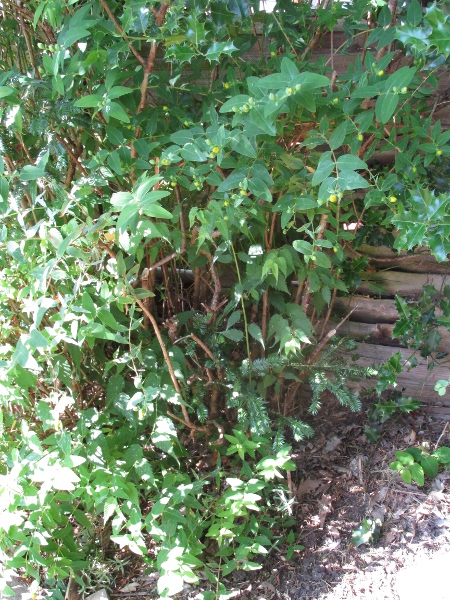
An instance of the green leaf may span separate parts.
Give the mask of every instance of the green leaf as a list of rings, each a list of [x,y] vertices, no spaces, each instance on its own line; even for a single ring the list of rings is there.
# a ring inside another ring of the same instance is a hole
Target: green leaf
[[[41,178],[45,175],[45,169],[41,167],[37,166],[30,165],[26,165],[20,172],[20,181],[34,181]]]
[[[337,179],[340,190],[350,190],[366,188],[372,185],[358,173],[352,170],[341,170],[338,175],[338,179]]]
[[[192,128],[179,130],[170,135],[170,139],[173,143],[178,145],[183,146],[194,141],[194,138],[199,136],[203,134],[203,128],[197,126]]]
[[[180,150],[180,155],[186,160],[196,162],[205,162],[208,158],[208,154],[202,151],[198,145],[194,143],[188,143]]]
[[[295,199],[295,210],[301,212],[313,209],[318,207],[318,206],[317,202],[313,199],[309,197],[304,196],[300,196],[300,197]]]
[[[312,244],[306,241],[300,240],[294,240],[292,245],[294,249],[298,252],[303,254],[310,255],[314,252],[314,248]]]
[[[165,219],[171,219],[173,214],[159,205],[153,202],[142,202],[142,212],[149,217]]]
[[[250,117],[254,124],[256,125],[266,134],[273,136],[276,134],[276,129],[274,124],[269,123],[259,107],[255,106],[250,112]]]
[[[351,154],[344,154],[338,158],[337,162],[337,166],[338,170],[359,170],[368,168],[367,163],[356,156]]]
[[[199,20],[198,16],[195,14],[189,14],[186,19],[187,27],[186,35],[188,40],[196,46],[198,46],[204,41],[206,36],[205,29]]]
[[[432,478],[436,477],[438,473],[439,467],[438,459],[432,456],[423,457],[420,461],[420,464],[426,476]]]
[[[408,8],[406,18],[406,22],[410,25],[414,27],[420,24],[422,20],[423,16],[423,10],[421,5],[418,0],[411,0]]]
[[[16,95],[19,91],[10,86],[0,86],[0,98],[4,98],[12,95]]]
[[[231,330],[226,330],[221,332],[221,335],[235,342],[239,342],[243,339],[244,335],[242,331],[234,329],[229,329]]]
[[[35,349],[39,348],[43,348],[47,346],[49,342],[47,338],[41,333],[36,329],[31,329],[29,335],[28,343],[31,348]]]
[[[433,455],[437,458],[440,463],[445,464],[445,465],[450,464],[450,448],[448,447],[443,446],[434,451]]]
[[[118,506],[117,499],[113,496],[109,496],[105,501],[103,511],[104,514],[103,519],[104,526],[115,513],[118,508]]]
[[[12,365],[18,364],[25,369],[29,369],[33,371],[39,371],[39,366],[37,362],[27,348],[21,338],[16,344],[16,348],[12,356]]]
[[[331,268],[331,262],[329,258],[325,253],[316,251],[314,254],[316,261],[317,266],[322,267],[327,269]]]
[[[85,311],[90,314],[92,318],[96,318],[95,317],[97,313],[97,309],[89,293],[85,292],[84,291],[82,298],[82,306]]]
[[[222,54],[231,55],[237,48],[235,47],[233,42],[219,42],[215,41],[208,49],[204,57],[210,61],[210,62],[218,60]]]
[[[227,326],[226,328],[228,329],[232,327],[238,322],[240,321],[242,314],[241,316],[241,311],[234,311],[229,317],[227,321]]]
[[[383,94],[378,97],[375,106],[375,110],[376,118],[380,123],[385,124],[389,121],[395,112],[400,98],[398,94],[388,92]]]
[[[113,99],[124,96],[133,92],[133,90],[127,87],[121,86],[115,86],[108,90],[107,95],[108,99]]]
[[[98,108],[103,101],[103,97],[97,94],[93,94],[91,95],[83,96],[74,103],[74,106],[85,108]]]
[[[414,462],[414,458],[409,452],[401,451],[397,451],[396,450],[395,455],[397,458],[403,465],[408,466],[412,465]]]
[[[333,171],[335,167],[334,159],[333,161],[332,157],[331,152],[324,152],[321,156],[316,170],[312,179],[312,185],[314,186],[318,185],[324,181]]]
[[[233,150],[245,156],[252,158],[256,158],[257,154],[255,148],[246,136],[239,132],[235,134],[230,139],[230,144]]]
[[[108,159],[107,160],[108,164],[115,173],[122,176],[123,172],[121,166],[120,156],[119,155],[117,151],[113,151],[108,155]]]
[[[267,186],[262,180],[253,178],[248,180],[248,186],[250,191],[256,198],[263,199],[268,202],[272,202],[272,195],[269,188]]]
[[[169,47],[166,54],[166,58],[169,60],[173,60],[177,61],[181,64],[185,62],[190,62],[197,54],[195,50],[186,45],[182,44],[176,44]]]
[[[122,122],[128,123],[130,122],[130,118],[120,104],[113,102],[109,102],[106,107],[104,107],[102,111],[104,115],[107,122],[111,116],[112,117]]]
[[[74,27],[73,26],[68,29],[58,37],[58,44],[65,49],[69,48],[73,44],[84,38],[89,36],[90,34],[89,30],[83,25],[78,26]]]
[[[423,486],[424,484],[424,472],[423,467],[416,463],[413,464],[409,466],[409,468],[412,480],[414,480],[419,486]]]
[[[400,474],[402,478],[405,483],[410,484],[412,479],[411,471],[407,468],[403,468]]]
[[[260,326],[255,323],[250,323],[248,326],[248,333],[257,341],[264,347],[264,341],[262,337],[262,332]]]
[[[92,525],[91,521],[87,518],[86,513],[79,509],[75,509],[73,512],[73,515],[77,522],[84,527],[87,531],[91,531],[92,527]]]
[[[343,121],[333,132],[330,137],[328,143],[332,151],[340,147],[344,142],[348,127],[348,121]]]

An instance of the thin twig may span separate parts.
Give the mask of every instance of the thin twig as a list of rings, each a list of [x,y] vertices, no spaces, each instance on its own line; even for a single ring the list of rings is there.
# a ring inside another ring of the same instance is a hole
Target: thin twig
[[[146,62],[145,60],[134,47],[122,28],[119,22],[116,18],[107,4],[105,0],[99,0],[102,6],[118,32],[128,44],[131,51],[144,68],[146,68]]]
[[[136,303],[141,309],[152,325],[154,331],[163,354],[165,361],[167,365],[172,382],[176,391],[183,401],[183,396],[180,385],[176,376],[175,371],[173,366],[160,330],[156,320],[151,312],[147,308],[143,302],[134,294],[134,290],[131,287],[130,291]],[[185,422],[185,425],[192,429],[197,429],[196,425],[192,423],[189,416],[185,405],[181,403],[181,408]]]
[[[449,424],[449,422],[446,422],[446,423],[443,430],[436,443],[435,446],[434,450],[436,451],[439,446],[439,443],[440,441],[443,437],[444,436]]]

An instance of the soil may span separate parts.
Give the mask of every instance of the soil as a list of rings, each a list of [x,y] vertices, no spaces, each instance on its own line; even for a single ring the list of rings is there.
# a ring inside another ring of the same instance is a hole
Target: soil
[[[389,467],[396,450],[417,446],[432,450],[440,446],[450,446],[450,423],[418,411],[387,422],[383,427],[380,439],[375,443],[368,440],[363,432],[367,412],[352,413],[331,401],[311,420],[315,430],[315,437],[294,447],[294,457],[297,467],[290,484],[294,499],[293,514],[296,524],[296,543],[304,546],[304,551],[297,551],[289,561],[285,560],[286,548],[270,554],[260,571],[231,573],[224,583],[231,592],[228,597],[246,600],[411,600],[427,598],[431,600],[450,600],[450,588],[446,578],[450,564],[450,471],[440,472],[435,479],[426,481],[424,487],[408,485]],[[108,593],[110,598],[128,600],[152,600],[156,599],[156,575],[142,575],[142,566],[132,557],[116,580],[116,588]],[[365,519],[371,519],[379,524],[376,538],[357,547],[351,543],[353,533]],[[204,587],[187,587],[175,600],[193,600]],[[412,588],[406,591],[400,588],[401,581],[412,583]],[[17,590],[16,598],[29,598],[30,594]],[[433,592],[430,587],[434,583],[441,586],[441,590]],[[434,575],[429,577],[431,563],[435,563]],[[413,565],[412,573],[404,570]]]
[[[412,592],[401,593],[398,575],[407,567],[415,564],[417,581],[427,582],[427,565],[432,558],[441,557],[450,565],[450,471],[441,472],[434,480],[428,480],[423,487],[405,484],[389,466],[396,450],[417,446],[432,450],[441,445],[450,446],[450,424],[420,412],[403,416],[385,425],[381,437],[376,443],[368,441],[363,432],[365,413],[353,414],[338,405],[330,404],[314,418],[315,437],[295,447],[296,473],[292,475],[292,489],[295,499],[293,513],[298,524],[296,542],[306,547],[286,562],[281,551],[269,556],[262,570],[256,573],[234,572],[226,579],[227,588],[232,590],[230,597],[252,600],[362,600],[367,599],[412,600]],[[136,595],[140,600],[154,598],[155,578],[146,576],[134,581],[132,589],[126,586],[111,595],[117,598],[130,598]],[[369,517],[378,523],[378,537],[357,547],[351,544],[353,532]],[[190,600],[196,597],[200,589],[187,587],[178,599]],[[446,582],[444,595],[424,594],[429,598],[450,598],[450,590]]]
[[[267,599],[278,598],[285,600],[327,600],[374,599],[404,600],[397,587],[398,573],[413,564],[424,565],[430,558],[450,553],[450,472],[443,472],[420,488],[416,485],[407,485],[389,466],[397,450],[419,445],[432,450],[439,445],[450,445],[450,428],[448,423],[419,413],[405,416],[395,422],[387,425],[381,439],[375,444],[367,440],[362,428],[363,418],[351,416],[346,410],[328,411],[332,416],[332,420],[325,416],[315,421],[316,436],[297,450],[296,459],[298,467],[295,491],[298,503],[296,512],[299,524],[299,538],[305,549],[295,560],[283,566],[274,564],[271,581],[275,594],[262,596]],[[379,537],[375,541],[355,547],[351,542],[353,533],[367,517],[380,521]],[[426,578],[426,571],[417,573],[417,579]]]

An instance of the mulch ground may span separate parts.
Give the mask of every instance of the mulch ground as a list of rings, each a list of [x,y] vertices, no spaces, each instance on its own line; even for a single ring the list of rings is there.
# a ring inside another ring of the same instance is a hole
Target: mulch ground
[[[450,424],[419,411],[390,421],[383,426],[381,438],[376,443],[368,441],[363,431],[367,412],[352,413],[330,400],[312,420],[316,436],[294,448],[294,458],[298,470],[292,474],[292,490],[295,500],[293,511],[296,524],[296,542],[306,548],[296,553],[289,562],[284,559],[282,550],[269,556],[261,570],[255,573],[233,572],[225,583],[231,592],[228,597],[249,600],[349,600],[380,599],[399,600],[395,578],[402,568],[450,551],[450,471],[442,472],[433,480],[428,480],[423,488],[405,484],[389,466],[396,450],[417,446],[432,450],[439,446],[450,446]],[[155,598],[155,576],[141,576],[127,579],[111,595],[116,598]],[[356,547],[350,543],[354,532],[368,517],[380,523],[377,539]],[[200,588],[187,587],[177,600],[193,600]]]

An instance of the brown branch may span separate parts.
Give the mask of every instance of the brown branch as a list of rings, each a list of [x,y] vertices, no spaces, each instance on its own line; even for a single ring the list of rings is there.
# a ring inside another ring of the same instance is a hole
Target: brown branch
[[[20,133],[16,131],[15,134],[18,140],[28,159],[32,165],[34,165],[34,161],[31,156],[27,147],[23,141],[22,137]]]
[[[337,293],[337,288],[334,288],[333,291],[330,301],[330,303],[326,314],[321,332],[321,338],[324,334],[324,332],[329,321],[333,307]]]
[[[311,39],[306,48],[302,54],[299,60],[304,60],[309,52],[313,50],[319,41],[323,31],[323,26],[318,26],[315,33]],[[329,0],[324,0],[320,7],[324,9],[328,8]]]
[[[137,112],[138,115],[145,108],[147,93],[149,76],[153,71],[155,64],[156,54],[158,47],[158,43],[154,40],[150,46],[149,54],[147,60],[143,63],[144,69],[144,73],[143,80],[140,87],[141,97]],[[162,3],[158,11],[153,10],[156,24],[159,28],[163,24],[168,7],[168,3]],[[139,137],[140,133],[140,129],[139,126],[135,134]]]
[[[358,305],[356,305],[338,324],[325,335],[312,353],[308,359],[307,364],[309,365],[313,364],[316,359],[323,349],[327,343],[337,332],[340,328],[350,317],[355,311],[358,307]]]
[[[151,323],[159,344],[169,371],[170,376],[175,389],[183,401],[183,397],[180,385],[176,376],[175,371],[162,336],[157,322],[152,313],[147,308],[143,302],[136,296],[131,287],[130,291],[136,303]],[[189,416],[185,405],[181,403],[181,408],[185,422],[185,425],[192,429],[197,429],[196,425],[192,423]]]
[[[306,281],[305,286],[305,294],[302,299],[302,306],[305,312],[308,308],[311,299],[310,286],[308,281]],[[322,239],[324,236],[324,232],[327,226],[328,214],[324,213],[321,217],[319,225],[319,230],[316,239]]]
[[[286,397],[284,407],[284,416],[291,412],[294,399],[296,395],[304,383],[304,379],[307,373],[308,369],[316,360],[329,340],[335,335],[340,327],[349,319],[351,315],[359,306],[355,306],[341,321],[336,327],[330,330],[322,339],[308,358],[305,367],[298,377],[299,381],[294,384]]]
[[[114,15],[111,10],[108,6],[105,0],[99,0],[102,6],[118,32],[123,38],[127,43],[131,51],[144,68],[145,70],[146,64],[145,60],[134,47],[122,28],[119,22]]]
[[[63,139],[59,134],[55,133],[55,136],[57,140],[61,143],[72,160],[78,167],[82,173],[85,177],[89,175],[88,174],[86,170],[82,164],[77,156],[76,156],[66,140]]]
[[[35,55],[33,46],[31,42],[30,36],[25,24],[22,14],[19,11],[19,19],[21,27],[26,43],[28,51],[29,58],[34,71],[35,77],[36,79],[40,80],[41,78],[39,71],[37,67],[35,59]]]
[[[206,308],[213,313],[213,319],[214,321],[219,305],[219,299],[222,287],[220,279],[215,265],[213,256],[208,252],[204,250],[200,250],[199,253],[207,257],[210,265],[210,270],[214,284],[213,295],[210,307]]]

